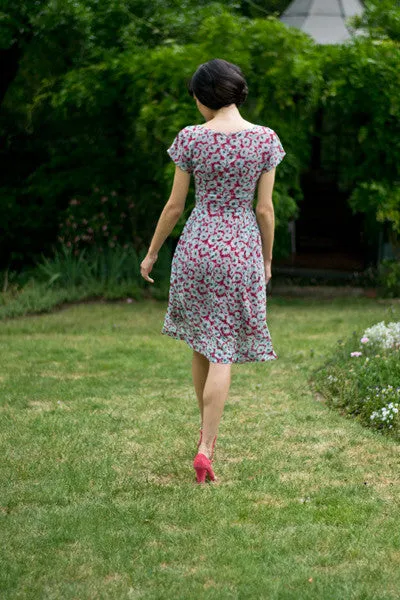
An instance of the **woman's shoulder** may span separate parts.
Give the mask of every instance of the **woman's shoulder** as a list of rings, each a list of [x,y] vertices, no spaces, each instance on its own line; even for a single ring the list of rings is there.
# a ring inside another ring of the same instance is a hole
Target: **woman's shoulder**
[[[274,141],[278,136],[275,130],[266,125],[258,124],[253,124],[247,128],[242,130],[243,132],[252,134],[254,133],[258,134],[263,142],[266,141]],[[200,124],[192,124],[184,127],[179,130],[178,136],[189,141],[194,140],[198,137],[203,133],[207,132],[207,128]]]
[[[276,131],[270,127],[265,125],[261,125],[259,126],[261,129],[263,134],[270,136],[272,136],[272,137],[277,135]]]
[[[183,135],[187,134],[191,134],[195,129],[199,125],[188,125],[180,129],[179,134]]]
[[[176,134],[176,138],[183,143],[184,142],[189,142],[195,139],[195,131],[196,125],[187,125],[189,126],[182,127]]]

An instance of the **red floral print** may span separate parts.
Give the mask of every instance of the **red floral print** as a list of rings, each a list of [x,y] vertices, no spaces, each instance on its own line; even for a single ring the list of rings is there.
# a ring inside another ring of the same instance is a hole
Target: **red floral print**
[[[196,203],[185,225],[175,250],[172,262],[168,308],[161,333],[186,342],[190,347],[216,363],[237,363],[266,361],[279,358],[273,348],[266,319],[267,301],[261,236],[253,206],[255,190],[260,175],[278,165],[286,154],[276,133],[268,127],[259,125],[233,133],[218,132],[199,125],[190,125],[180,131],[167,151],[174,162],[182,169],[195,175]]]

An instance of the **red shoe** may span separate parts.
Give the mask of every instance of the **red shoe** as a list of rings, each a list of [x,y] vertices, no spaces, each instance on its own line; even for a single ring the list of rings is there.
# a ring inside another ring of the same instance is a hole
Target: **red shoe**
[[[213,461],[214,450],[216,442],[217,436],[217,434],[214,438],[212,445],[211,454],[210,460]],[[200,438],[197,445],[197,447],[198,449],[202,441],[202,427],[200,427]]]
[[[204,454],[198,453],[194,459],[193,466],[196,472],[196,479],[199,484],[205,483],[207,473],[210,478],[213,482],[215,479],[215,475],[212,468],[211,464],[211,460],[207,458]]]

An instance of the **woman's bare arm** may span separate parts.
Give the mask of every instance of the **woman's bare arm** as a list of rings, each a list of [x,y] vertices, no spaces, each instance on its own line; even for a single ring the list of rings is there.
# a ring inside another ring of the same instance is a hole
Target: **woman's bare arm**
[[[180,167],[176,166],[173,184],[170,196],[159,218],[148,252],[149,255],[157,256],[160,249],[167,237],[169,236],[184,210],[185,204],[190,182],[190,173],[181,169]]]
[[[181,169],[180,167],[176,166],[172,189],[170,196],[160,216],[147,254],[141,264],[141,275],[148,281],[154,284],[154,280],[149,277],[152,268],[158,257],[158,253],[163,244],[174,228],[184,210],[185,204],[190,182],[190,173]]]
[[[257,221],[259,225],[262,241],[264,263],[272,262],[272,256],[274,237],[275,220],[274,209],[272,199],[272,195],[275,178],[275,167],[269,171],[262,174],[259,179],[258,185],[257,202],[255,210]]]

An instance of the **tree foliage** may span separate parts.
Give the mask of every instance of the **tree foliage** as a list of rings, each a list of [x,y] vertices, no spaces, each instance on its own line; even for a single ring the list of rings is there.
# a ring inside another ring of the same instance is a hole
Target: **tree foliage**
[[[366,213],[368,223],[388,223],[390,232],[394,234],[400,225],[400,198],[398,192],[400,177],[400,47],[392,40],[379,40],[360,38],[350,44],[326,49],[326,57],[324,61],[324,73],[325,83],[321,97],[324,113],[332,131],[330,148],[335,165],[340,188],[348,192],[350,205],[354,211]],[[397,243],[397,235],[390,235],[393,244]]]
[[[342,46],[321,48],[306,35],[281,23],[273,15],[287,7],[288,0],[271,0],[267,3],[229,1],[224,3],[163,0],[42,0],[32,3],[3,1],[1,17],[0,50],[5,75],[0,89],[3,181],[0,190],[0,252],[3,262],[20,258],[22,262],[49,249],[60,238],[74,243],[94,243],[88,228],[97,232],[96,242],[113,243],[100,231],[112,231],[120,243],[133,243],[138,251],[147,245],[168,193],[174,168],[165,150],[181,127],[202,121],[185,83],[200,63],[218,56],[239,64],[248,79],[250,94],[241,111],[246,119],[269,126],[277,131],[288,155],[277,171],[275,194],[277,232],[274,253],[276,257],[288,251],[287,221],[296,216],[302,199],[301,175],[309,168],[313,136],[325,135],[342,189],[348,190],[354,210],[385,216],[394,224],[398,208],[392,193],[399,179],[399,56],[395,2],[384,0],[390,7],[389,18],[379,16],[375,0],[370,1],[361,24],[369,34]],[[372,201],[374,185],[389,192],[388,208]],[[186,211],[173,234],[179,234],[194,202],[192,185]],[[315,115],[322,108],[330,131],[319,132]],[[95,222],[96,216],[105,212],[100,198],[111,198],[106,223]],[[81,234],[64,228],[73,216]],[[122,222],[120,213],[130,214]],[[128,210],[132,203],[134,216]]]
[[[398,0],[366,0],[363,14],[354,18],[354,26],[365,30],[371,38],[378,39],[389,39],[400,42],[400,5]]]

